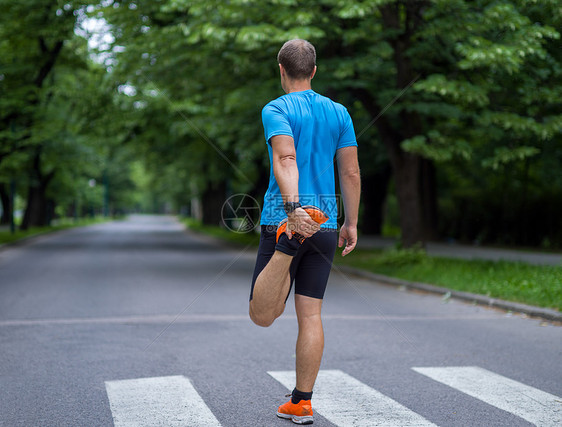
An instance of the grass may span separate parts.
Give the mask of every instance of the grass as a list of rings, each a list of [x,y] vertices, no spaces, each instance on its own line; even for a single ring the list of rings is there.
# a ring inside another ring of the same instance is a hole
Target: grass
[[[562,308],[562,266],[551,266],[533,265],[522,262],[467,260],[428,256],[423,250],[415,249],[369,250],[357,249],[349,255],[343,258],[336,253],[335,263],[361,269],[375,273],[411,281],[427,283],[456,290],[485,295],[491,297],[559,310]],[[189,218],[185,223],[191,229],[234,243],[258,245],[259,237],[256,233],[241,234],[232,232],[226,229],[214,226],[204,226]]]
[[[95,217],[93,218],[81,218],[76,220],[72,218],[64,218],[56,220],[52,226],[42,227],[32,227],[27,230],[16,229],[15,233],[11,233],[10,230],[0,231],[0,244],[12,243],[28,237],[34,236],[51,232],[80,226],[84,226],[107,221],[111,219],[100,217]]]
[[[432,284],[456,290],[485,295],[491,297],[560,310],[562,306],[562,266],[551,266],[533,265],[521,262],[452,259],[448,258],[427,256],[424,251],[414,249],[404,250],[364,250],[358,249],[345,258],[338,257],[336,263],[366,270],[375,273],[407,280]]]

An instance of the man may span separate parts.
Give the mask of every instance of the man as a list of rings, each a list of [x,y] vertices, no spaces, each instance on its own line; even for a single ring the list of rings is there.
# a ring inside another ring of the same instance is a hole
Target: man
[[[345,107],[311,90],[311,81],[316,71],[316,54],[313,45],[304,40],[296,39],[285,43],[279,52],[278,58],[282,88],[286,94],[266,105],[262,112],[262,117],[271,165],[270,183],[265,197],[261,221],[262,231],[250,297],[250,318],[259,326],[267,327],[283,313],[293,280],[295,285],[295,305],[298,321],[298,335],[296,347],[296,385],[290,401],[279,407],[277,415],[299,424],[310,424],[314,421],[311,405],[312,390],[321,364],[324,341],[321,313],[322,301],[336,247],[345,245],[342,255],[346,255],[354,249],[357,241],[357,223],[360,193],[360,179],[357,155],[357,144],[351,119]],[[337,205],[335,196],[334,157],[336,158],[345,211],[345,220],[337,237]]]

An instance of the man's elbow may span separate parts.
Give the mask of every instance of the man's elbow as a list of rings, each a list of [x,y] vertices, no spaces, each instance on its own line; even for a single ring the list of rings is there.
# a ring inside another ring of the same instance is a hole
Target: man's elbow
[[[279,155],[278,158],[279,162],[296,162],[296,158],[295,154],[287,154],[285,155]]]
[[[341,175],[341,179],[343,179],[351,181],[360,181],[360,172],[359,168],[351,168],[343,171],[342,171]]]
[[[287,155],[279,156],[276,160],[277,165],[282,168],[288,168],[296,166],[296,156],[292,154]]]

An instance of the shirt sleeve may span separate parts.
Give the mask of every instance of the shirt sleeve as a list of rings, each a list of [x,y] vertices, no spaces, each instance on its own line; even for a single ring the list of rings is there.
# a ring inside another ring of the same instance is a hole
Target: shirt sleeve
[[[269,143],[272,137],[278,135],[287,135],[293,137],[293,133],[287,116],[277,105],[267,104],[262,111],[262,121],[263,123],[266,142]]]
[[[357,146],[356,138],[353,125],[352,120],[347,110],[345,110],[343,116],[343,121],[340,135],[336,150],[344,147],[353,146]]]

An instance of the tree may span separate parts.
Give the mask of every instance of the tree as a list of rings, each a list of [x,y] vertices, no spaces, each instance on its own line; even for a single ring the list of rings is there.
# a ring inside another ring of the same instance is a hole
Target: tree
[[[89,183],[111,179],[112,184],[109,202],[116,205],[124,200],[134,185],[130,180],[128,167],[112,163],[126,157],[111,129],[115,130],[122,115],[114,101],[116,88],[108,78],[104,67],[92,61],[86,40],[74,33],[77,23],[85,17],[85,5],[81,2],[53,2],[46,6],[44,2],[28,1],[4,5],[0,28],[0,56],[2,61],[0,115],[0,193],[4,193],[8,182],[17,178],[18,191],[26,198],[26,207],[21,227],[48,225],[57,214],[67,212],[72,205],[75,214],[79,213],[81,200],[87,203],[91,210],[102,203],[102,193],[91,189]]]

